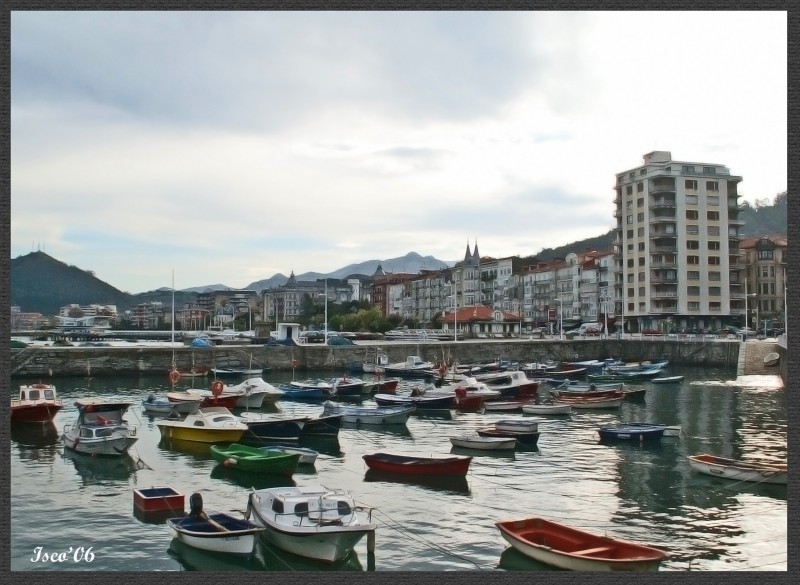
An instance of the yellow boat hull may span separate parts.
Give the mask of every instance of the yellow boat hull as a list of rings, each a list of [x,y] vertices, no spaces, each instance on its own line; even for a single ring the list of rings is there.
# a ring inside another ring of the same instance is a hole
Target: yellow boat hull
[[[166,439],[171,439],[207,443],[218,443],[229,442],[234,443],[239,441],[245,431],[237,429],[229,429],[189,428],[173,426],[160,426],[162,437]]]

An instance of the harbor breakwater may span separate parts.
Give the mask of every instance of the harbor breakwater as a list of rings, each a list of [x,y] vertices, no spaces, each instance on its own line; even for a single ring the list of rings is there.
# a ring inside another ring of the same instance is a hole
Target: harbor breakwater
[[[10,373],[12,377],[83,376],[168,373],[174,363],[180,369],[189,369],[194,363],[218,368],[237,367],[264,367],[276,371],[327,370],[342,372],[346,363],[373,360],[377,350],[387,354],[391,362],[403,362],[410,355],[417,355],[428,361],[456,360],[461,363],[472,363],[503,359],[522,362],[553,360],[573,360],[604,359],[610,356],[624,361],[667,360],[674,364],[724,366],[735,367],[738,362],[741,342],[729,340],[700,340],[596,339],[580,340],[509,340],[408,343],[394,342],[361,342],[355,345],[339,346],[304,344],[291,346],[223,345],[208,349],[149,346],[70,347],[36,346],[11,350]]]

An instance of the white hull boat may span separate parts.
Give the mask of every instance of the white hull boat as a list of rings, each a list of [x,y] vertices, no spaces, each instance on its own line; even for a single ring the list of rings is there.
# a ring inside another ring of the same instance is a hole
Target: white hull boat
[[[253,523],[264,528],[263,537],[277,547],[295,554],[325,562],[332,563],[345,558],[365,535],[374,534],[377,525],[371,522],[371,510],[356,506],[352,496],[348,491],[340,489],[330,489],[320,485],[312,486],[298,486],[270,488],[251,492],[248,499],[247,516]]]
[[[74,424],[65,426],[62,439],[66,448],[85,454],[119,456],[126,454],[132,445],[138,440],[135,427],[130,427],[123,417],[125,412],[133,403],[111,401],[99,399],[83,399],[75,402],[79,414]]]
[[[485,450],[502,450],[515,449],[517,440],[515,438],[493,437],[484,437],[477,435],[451,436],[450,440],[453,446],[463,448]]]
[[[342,422],[351,423],[383,425],[388,425],[392,424],[405,425],[410,415],[417,409],[413,406],[404,406],[382,407],[373,408],[341,405],[327,400],[324,404],[323,416],[336,415],[342,415]]]
[[[688,457],[691,469],[704,474],[740,481],[777,484],[787,485],[788,479],[788,465],[756,462],[747,462],[705,454]]]
[[[567,404],[532,404],[528,405],[524,405],[522,408],[523,413],[527,414],[550,415],[567,415],[571,413],[572,407]]]

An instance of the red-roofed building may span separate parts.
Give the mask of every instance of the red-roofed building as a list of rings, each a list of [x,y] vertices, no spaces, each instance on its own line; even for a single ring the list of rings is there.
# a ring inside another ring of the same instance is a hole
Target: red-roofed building
[[[443,328],[449,330],[457,330],[459,334],[470,333],[480,337],[500,337],[515,336],[520,333],[521,319],[520,315],[481,305],[477,305],[460,308],[456,311],[445,314],[441,319]]]

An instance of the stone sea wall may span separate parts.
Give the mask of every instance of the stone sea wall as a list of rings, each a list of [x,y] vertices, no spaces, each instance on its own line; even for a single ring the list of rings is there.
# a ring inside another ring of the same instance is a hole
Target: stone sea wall
[[[11,350],[10,373],[12,377],[37,377],[55,375],[91,376],[151,373],[167,373],[174,361],[179,368],[188,368],[195,363],[222,368],[230,366],[259,367],[290,371],[294,362],[298,370],[342,370],[345,363],[371,360],[379,349],[387,354],[392,362],[402,362],[411,354],[433,362],[452,358],[462,363],[480,362],[499,358],[523,362],[540,361],[547,359],[560,360],[602,359],[612,357],[626,361],[657,360],[666,359],[675,364],[727,366],[736,367],[741,343],[728,340],[706,341],[629,339],[589,339],[583,340],[550,340],[468,341],[433,343],[374,343],[345,346],[304,345],[288,346],[224,345],[209,349],[178,348],[143,346],[125,347],[69,347],[33,346],[20,350]]]

